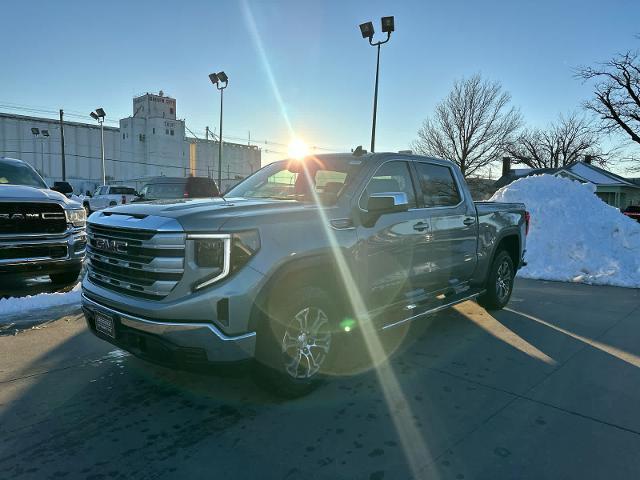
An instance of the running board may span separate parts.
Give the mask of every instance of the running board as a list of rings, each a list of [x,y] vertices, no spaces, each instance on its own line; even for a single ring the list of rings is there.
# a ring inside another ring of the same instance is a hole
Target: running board
[[[471,294],[465,292],[459,296],[453,296],[448,298],[444,298],[440,304],[423,306],[424,310],[407,317],[382,326],[381,330],[386,330],[412,321],[425,316],[434,314],[438,312],[468,300],[471,300],[485,293],[485,290],[480,290]],[[420,311],[420,306],[415,309]]]

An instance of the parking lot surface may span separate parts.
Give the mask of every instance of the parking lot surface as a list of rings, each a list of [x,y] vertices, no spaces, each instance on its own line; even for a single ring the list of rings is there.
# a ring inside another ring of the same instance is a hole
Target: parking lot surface
[[[472,301],[414,324],[411,329],[389,333],[381,342],[391,351],[404,338],[390,360],[356,374],[334,378],[307,397],[287,401],[275,398],[256,387],[247,372],[189,373],[152,365],[117,350],[88,333],[78,309],[55,313],[57,320],[40,328],[0,337],[0,478],[5,479],[161,479],[177,478],[374,479],[435,478],[444,479],[637,478],[640,474],[640,296],[639,290],[567,284],[519,279],[508,309],[490,314]]]

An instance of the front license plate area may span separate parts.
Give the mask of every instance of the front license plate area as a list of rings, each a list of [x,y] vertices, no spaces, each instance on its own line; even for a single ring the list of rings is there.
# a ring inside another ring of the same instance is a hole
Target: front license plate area
[[[109,316],[105,315],[101,313],[96,313],[95,318],[95,322],[96,330],[101,333],[106,335],[112,338],[116,337],[115,327],[115,323],[113,318]]]

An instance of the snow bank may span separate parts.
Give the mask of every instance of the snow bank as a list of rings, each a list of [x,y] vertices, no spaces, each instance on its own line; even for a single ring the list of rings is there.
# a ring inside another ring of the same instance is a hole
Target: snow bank
[[[79,282],[71,291],[63,293],[43,293],[31,296],[21,297],[16,298],[14,297],[0,299],[0,322],[8,316],[26,312],[27,311],[67,305],[72,306],[79,306],[81,299],[81,286]]]
[[[517,275],[527,278],[553,280],[628,287],[640,287],[640,224],[621,214],[617,209],[606,204],[595,195],[595,186],[549,175],[540,175],[520,179],[497,191],[490,200],[508,202],[523,202],[531,215],[531,224],[527,242],[526,266]]]

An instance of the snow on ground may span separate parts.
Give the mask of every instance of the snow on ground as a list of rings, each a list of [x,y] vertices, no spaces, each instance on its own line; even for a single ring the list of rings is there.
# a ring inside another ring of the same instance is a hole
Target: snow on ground
[[[527,243],[526,260],[529,264],[519,271],[518,275],[525,278],[540,279],[640,288],[640,223],[632,220],[602,201],[594,194],[596,186],[549,175],[540,175],[520,179],[497,191],[490,200],[495,201],[524,203],[531,214],[531,223]]]
[[[0,299],[0,322],[9,316],[33,310],[46,309],[52,307],[62,306],[66,305],[73,306],[79,306],[81,299],[81,286],[79,282],[71,291],[63,293],[41,293],[36,295],[21,297],[13,297]]]

